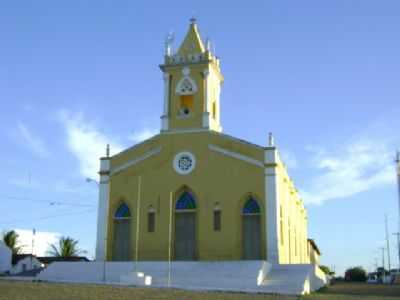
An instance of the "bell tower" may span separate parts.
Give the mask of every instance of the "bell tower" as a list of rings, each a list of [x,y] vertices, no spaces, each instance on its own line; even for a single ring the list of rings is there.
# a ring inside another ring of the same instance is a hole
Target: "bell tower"
[[[166,42],[165,57],[164,63],[160,67],[163,73],[164,83],[164,106],[161,125],[161,132],[170,131],[211,130],[221,132],[220,119],[220,92],[223,81],[223,77],[220,70],[219,60],[211,51],[210,43],[207,39],[206,45],[204,45],[199,33],[195,19],[191,18],[189,29],[181,45],[176,53],[173,52],[172,45],[172,38],[168,37]]]

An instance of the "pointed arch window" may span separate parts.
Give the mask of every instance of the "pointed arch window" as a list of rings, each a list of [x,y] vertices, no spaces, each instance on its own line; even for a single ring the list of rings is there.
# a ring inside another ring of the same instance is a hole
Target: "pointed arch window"
[[[242,210],[242,213],[245,215],[251,215],[260,214],[260,207],[257,201],[252,197],[250,197],[246,202]]]
[[[148,232],[155,232],[156,218],[156,212],[154,208],[153,208],[151,204],[148,210],[148,217],[147,222],[148,220],[147,228],[148,226]]]
[[[192,210],[196,209],[196,204],[195,200],[193,196],[190,192],[186,191],[184,191],[179,198],[176,203],[175,209],[178,210]]]
[[[131,214],[129,208],[126,203],[122,203],[118,208],[115,213],[114,216],[115,219],[119,219],[130,218],[131,216]]]
[[[220,203],[216,203],[214,207],[213,216],[213,227],[214,231],[221,231],[221,208],[219,204]]]

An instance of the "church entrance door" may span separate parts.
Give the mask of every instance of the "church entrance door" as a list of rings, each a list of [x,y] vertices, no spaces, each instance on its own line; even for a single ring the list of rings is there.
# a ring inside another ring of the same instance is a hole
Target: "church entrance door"
[[[114,224],[114,238],[113,261],[129,261],[130,257],[130,220],[116,220]]]
[[[261,212],[258,203],[254,198],[250,197],[245,204],[242,210],[243,238],[243,260],[261,260]]]
[[[122,203],[115,212],[114,216],[114,220],[113,227],[114,227],[113,234],[113,238],[112,261],[128,261],[130,258],[130,244],[131,238],[130,234],[131,220],[131,214],[128,205],[124,203]]]
[[[179,260],[188,261],[195,260],[195,212],[177,212],[175,215],[175,260]]]
[[[175,209],[175,231],[174,254],[174,259],[177,260],[190,261],[196,259],[196,202],[193,194],[189,190],[184,190],[180,195],[176,202]]]
[[[260,228],[260,215],[254,215],[252,216],[243,216],[243,224],[244,240],[243,238],[244,246],[243,244],[244,252],[244,260],[258,260],[261,258],[260,243],[260,235],[261,237]]]

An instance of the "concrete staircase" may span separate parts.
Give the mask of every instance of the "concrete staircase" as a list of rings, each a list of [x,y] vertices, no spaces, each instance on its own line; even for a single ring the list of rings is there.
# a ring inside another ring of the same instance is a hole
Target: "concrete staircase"
[[[293,295],[303,295],[319,289],[327,284],[326,276],[319,268],[313,265],[305,264],[303,265],[273,265],[265,280],[261,284],[264,288],[263,290],[267,293],[271,293]]]

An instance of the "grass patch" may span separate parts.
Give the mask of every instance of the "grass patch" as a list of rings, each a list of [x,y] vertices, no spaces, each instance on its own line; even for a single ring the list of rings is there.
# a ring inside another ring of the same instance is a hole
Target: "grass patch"
[[[62,284],[39,282],[23,282],[0,280],[0,300],[84,300],[150,300],[248,300],[356,300],[400,300],[400,286],[377,285],[373,285],[358,283],[338,283],[331,286],[311,295],[299,297],[259,294],[232,293],[218,292],[196,292],[170,289],[141,288],[97,285],[69,284]]]
[[[171,289],[138,288],[113,286],[91,285],[65,284],[58,284],[38,282],[22,282],[0,281],[0,300],[72,300],[129,300],[206,300],[210,299],[223,300],[297,300],[297,297],[271,295],[236,293],[208,292],[195,292]]]

